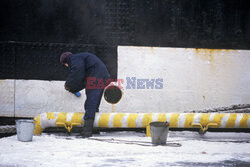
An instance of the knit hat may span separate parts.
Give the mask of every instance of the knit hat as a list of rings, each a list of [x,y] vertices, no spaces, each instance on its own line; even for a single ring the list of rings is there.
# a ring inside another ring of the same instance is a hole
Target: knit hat
[[[67,63],[68,61],[68,57],[73,54],[70,52],[64,52],[66,53],[62,53],[60,57],[60,63],[63,64]]]

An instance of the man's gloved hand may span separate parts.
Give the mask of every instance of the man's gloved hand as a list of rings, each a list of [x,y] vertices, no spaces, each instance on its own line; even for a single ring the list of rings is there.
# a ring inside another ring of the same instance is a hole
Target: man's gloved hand
[[[81,95],[81,93],[79,92],[75,92],[77,93],[70,92],[73,93],[76,97],[80,97]],[[68,85],[64,84],[65,89],[68,91],[70,91],[70,89],[66,86]]]
[[[81,93],[80,92],[76,92],[75,95],[76,97],[80,97],[81,95]]]
[[[66,85],[65,83],[64,86],[65,90],[69,91],[70,90]]]

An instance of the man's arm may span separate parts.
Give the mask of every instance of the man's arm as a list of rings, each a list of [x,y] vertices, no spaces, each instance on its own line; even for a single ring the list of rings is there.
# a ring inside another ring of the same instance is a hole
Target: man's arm
[[[78,92],[83,89],[84,89],[86,85],[85,80],[85,70],[84,63],[82,62],[76,61],[78,60],[74,60],[71,62],[71,66],[70,73],[65,83],[65,89],[72,93],[74,93]]]

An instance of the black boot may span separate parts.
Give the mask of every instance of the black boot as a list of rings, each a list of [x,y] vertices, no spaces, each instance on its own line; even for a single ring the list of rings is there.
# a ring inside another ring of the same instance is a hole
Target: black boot
[[[92,135],[94,120],[92,119],[87,119],[85,120],[84,121],[84,126],[82,132],[80,133],[81,137],[85,138],[93,136]]]

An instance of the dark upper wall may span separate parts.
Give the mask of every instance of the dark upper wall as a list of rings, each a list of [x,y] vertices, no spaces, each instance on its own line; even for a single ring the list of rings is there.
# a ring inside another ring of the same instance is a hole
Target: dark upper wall
[[[59,64],[59,57],[61,52],[68,51],[76,52],[87,51],[93,52],[105,62],[113,78],[117,77],[117,45],[157,46],[174,47],[207,48],[250,49],[250,1],[246,0],[212,0],[208,1],[196,0],[89,0],[10,0],[0,0],[0,16],[1,20],[0,33],[0,78],[60,80],[64,80],[67,74],[66,70]]]

